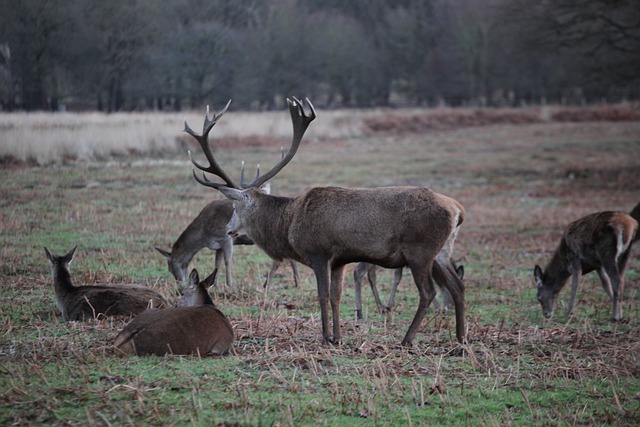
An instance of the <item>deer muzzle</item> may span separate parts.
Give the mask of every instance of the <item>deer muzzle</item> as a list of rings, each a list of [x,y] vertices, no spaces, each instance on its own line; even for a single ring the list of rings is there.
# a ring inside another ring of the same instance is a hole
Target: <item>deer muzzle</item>
[[[242,229],[239,217],[235,211],[235,209],[229,222],[226,227],[226,231],[229,236],[233,238],[235,238],[244,233],[242,233]]]

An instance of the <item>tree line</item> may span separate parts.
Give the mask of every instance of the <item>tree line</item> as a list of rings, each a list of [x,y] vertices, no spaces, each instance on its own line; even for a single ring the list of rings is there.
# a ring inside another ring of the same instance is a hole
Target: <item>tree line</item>
[[[81,0],[0,0],[0,100],[3,110],[26,110],[95,109],[104,111],[155,110],[193,108],[212,101],[233,98],[236,108],[266,109],[284,106],[282,99],[288,95],[309,96],[317,105],[327,107],[367,107],[397,105],[469,105],[510,106],[534,103],[578,103],[637,99],[640,94],[640,11],[635,0],[557,0],[549,3],[518,0]]]

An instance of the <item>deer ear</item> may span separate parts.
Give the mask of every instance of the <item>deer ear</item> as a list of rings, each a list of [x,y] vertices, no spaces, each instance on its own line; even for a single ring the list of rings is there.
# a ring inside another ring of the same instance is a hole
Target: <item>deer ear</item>
[[[229,199],[234,200],[242,200],[244,194],[242,190],[239,190],[234,188],[222,186],[218,189],[223,193],[223,195]]]
[[[208,288],[216,284],[217,275],[218,271],[218,268],[215,268],[213,272],[202,281],[202,284],[206,287],[204,288]]]
[[[74,254],[77,248],[77,245],[72,249],[66,254],[63,256],[65,263],[70,264],[73,259]]]
[[[260,189],[266,193],[266,194],[270,194],[271,190],[271,184],[268,182],[260,186]]]
[[[199,275],[196,269],[194,267],[191,272],[189,276],[189,286],[197,287],[197,286],[199,282]]]
[[[543,273],[541,268],[539,265],[535,265],[534,270],[534,280],[537,288],[543,287],[542,286],[543,282],[542,277],[543,279]]]
[[[167,258],[169,258],[171,257],[171,253],[157,247],[154,248],[162,255]]]

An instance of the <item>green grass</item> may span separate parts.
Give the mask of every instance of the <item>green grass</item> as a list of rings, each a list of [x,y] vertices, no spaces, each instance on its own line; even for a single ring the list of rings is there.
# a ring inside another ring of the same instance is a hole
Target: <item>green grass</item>
[[[135,167],[135,158],[120,166],[98,164],[0,169],[0,325],[0,425],[340,425],[632,425],[640,423],[639,249],[635,248],[628,268],[624,307],[629,322],[615,325],[608,321],[611,308],[595,274],[584,278],[574,319],[565,318],[569,289],[564,290],[553,319],[544,322],[533,288],[533,264],[546,264],[565,224],[584,214],[603,209],[630,210],[638,201],[639,180],[627,171],[640,170],[639,123],[586,123],[488,127],[434,132],[430,134],[321,140],[302,146],[295,160],[273,181],[274,194],[295,195],[314,185],[373,186],[411,183],[428,185],[463,202],[468,213],[455,249],[456,261],[465,265],[468,345],[456,344],[453,313],[429,313],[412,349],[399,346],[417,307],[417,291],[406,270],[391,314],[379,314],[367,284],[363,284],[364,320],[355,319],[352,269],[347,270],[341,308],[343,344],[322,347],[315,279],[310,269],[300,266],[302,285],[295,289],[289,265],[283,264],[269,290],[261,289],[271,260],[256,247],[235,247],[235,288],[213,290],[214,301],[233,323],[236,338],[231,353],[222,357],[117,357],[111,344],[127,319],[110,319],[64,323],[56,308],[43,246],[58,254],[79,245],[70,271],[77,284],[140,282],[174,299],[176,286],[155,246],[167,249],[206,203],[220,195],[193,182],[189,164],[154,162]],[[220,152],[224,160],[244,158],[249,165],[277,160],[279,147],[241,148]],[[212,270],[214,253],[204,249],[191,263],[204,275]],[[378,272],[380,296],[386,300],[391,282],[391,271]],[[567,170],[587,171],[569,178]]]

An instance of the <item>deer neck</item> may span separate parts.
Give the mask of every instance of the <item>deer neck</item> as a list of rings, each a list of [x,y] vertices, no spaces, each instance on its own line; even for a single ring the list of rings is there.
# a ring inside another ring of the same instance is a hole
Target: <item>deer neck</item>
[[[64,302],[67,296],[73,293],[77,288],[72,283],[69,271],[64,265],[56,265],[52,267],[52,278],[54,286],[54,291],[57,305],[59,309],[64,315],[66,312]]]
[[[555,292],[559,292],[564,286],[571,275],[570,260],[565,245],[561,244],[555,252],[552,258],[547,265],[544,271],[544,274],[546,278],[545,285]]]
[[[206,240],[200,231],[187,228],[179,237],[174,244],[171,251],[171,261],[177,265],[188,265],[198,251],[207,246],[206,244]]]
[[[269,196],[262,199],[260,208],[252,210],[247,216],[243,222],[247,236],[253,240],[257,246],[263,250],[271,257],[278,260],[287,259],[294,259],[300,261],[299,257],[290,244],[288,238],[289,230],[292,222],[294,210],[294,206],[297,199],[282,197]]]

